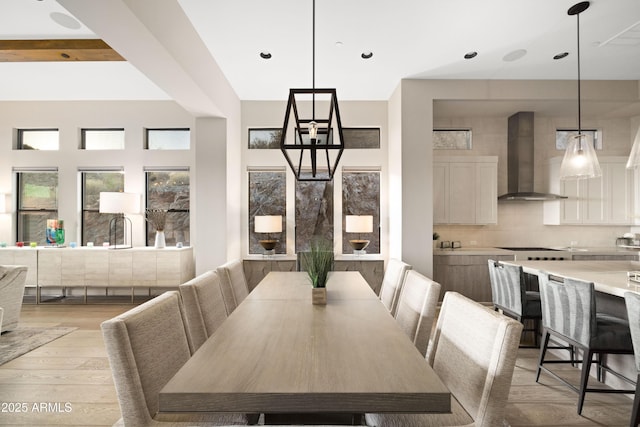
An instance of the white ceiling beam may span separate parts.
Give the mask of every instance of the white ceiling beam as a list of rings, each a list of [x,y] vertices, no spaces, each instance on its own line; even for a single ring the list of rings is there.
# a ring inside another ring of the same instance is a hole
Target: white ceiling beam
[[[60,4],[146,76],[186,110],[197,117],[226,117],[227,106],[237,104],[239,100],[226,78],[184,13],[177,0],[138,0],[134,1],[120,0],[57,0]]]

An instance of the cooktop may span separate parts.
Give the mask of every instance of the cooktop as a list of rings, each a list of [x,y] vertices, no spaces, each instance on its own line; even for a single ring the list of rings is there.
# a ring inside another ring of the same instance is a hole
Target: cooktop
[[[543,247],[499,247],[499,249],[509,250],[514,251],[558,251],[558,249],[547,248]]]

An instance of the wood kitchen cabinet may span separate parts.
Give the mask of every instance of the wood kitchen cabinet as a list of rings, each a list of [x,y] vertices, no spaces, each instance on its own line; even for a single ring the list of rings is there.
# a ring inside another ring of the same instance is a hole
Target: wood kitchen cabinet
[[[433,220],[434,224],[497,224],[497,156],[457,157],[443,156],[434,158],[433,169],[433,181],[434,207]]]
[[[478,302],[492,302],[491,284],[489,276],[488,264],[488,260],[491,259],[498,261],[513,261],[514,255],[471,255],[459,254],[457,255],[434,255],[433,260],[434,281],[440,283],[442,287],[440,298],[441,301],[446,291],[452,291],[458,292]]]
[[[265,258],[267,259],[247,259],[243,260],[243,266],[248,286],[250,291],[254,289],[257,284],[271,271],[296,271],[296,260]]]
[[[334,262],[334,271],[359,271],[375,292],[379,293],[384,274],[384,260],[380,259],[366,259],[357,257],[353,258],[346,257],[343,259],[336,259]],[[277,257],[273,259],[247,259],[243,260],[243,266],[250,292],[270,271],[297,271],[297,261],[289,259],[278,259]]]
[[[549,161],[548,188],[551,193],[567,196],[567,199],[544,202],[544,225],[628,225],[633,224],[634,195],[633,172],[626,169],[627,157],[601,157],[599,161],[602,172],[602,177],[578,180],[559,180],[559,173],[562,158],[556,158]]]

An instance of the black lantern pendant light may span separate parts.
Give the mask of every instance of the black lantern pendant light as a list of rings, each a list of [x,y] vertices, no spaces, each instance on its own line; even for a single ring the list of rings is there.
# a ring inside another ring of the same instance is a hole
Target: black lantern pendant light
[[[297,180],[302,181],[331,181],[333,177],[344,149],[343,134],[336,93],[336,89],[315,89],[315,0],[313,0],[312,53],[312,89],[290,89],[287,107],[281,136],[280,147]]]
[[[575,15],[577,19],[577,36],[578,92],[578,133],[569,139],[564,157],[561,164],[560,173],[560,179],[581,179],[597,177],[601,176],[601,170],[591,138],[587,135],[582,133],[581,122],[581,90],[580,67],[580,22],[579,15],[587,9],[590,5],[589,1],[583,1],[569,8],[567,13],[572,16]]]

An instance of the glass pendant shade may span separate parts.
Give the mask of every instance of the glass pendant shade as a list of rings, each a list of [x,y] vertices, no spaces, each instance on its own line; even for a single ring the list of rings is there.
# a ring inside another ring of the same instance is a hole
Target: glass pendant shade
[[[578,134],[569,138],[569,141],[561,164],[560,173],[560,179],[582,179],[598,177],[602,175],[600,167],[591,138],[585,134]]]
[[[629,158],[626,167],[630,169],[635,168],[640,168],[640,127],[636,134],[635,138]]]

